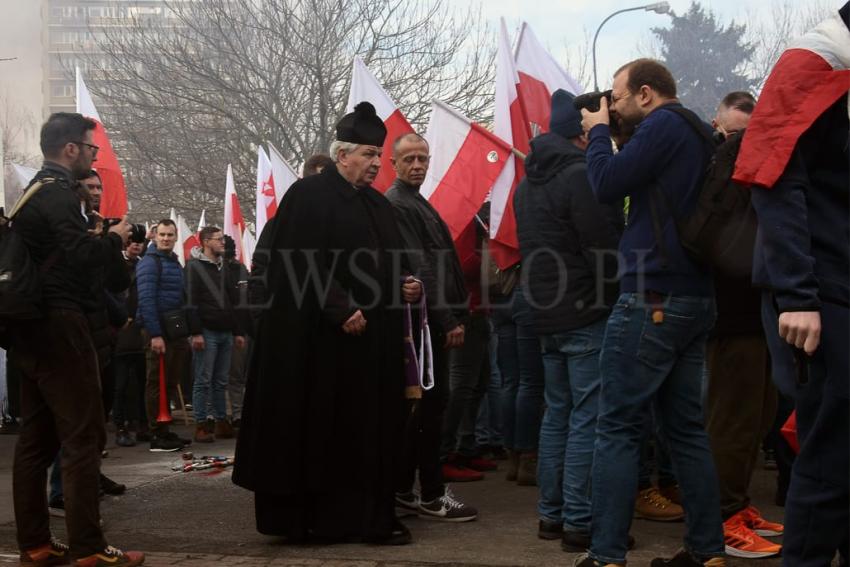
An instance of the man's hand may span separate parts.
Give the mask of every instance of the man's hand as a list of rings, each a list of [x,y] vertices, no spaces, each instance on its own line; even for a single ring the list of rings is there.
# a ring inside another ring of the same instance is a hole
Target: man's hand
[[[456,327],[447,333],[446,338],[445,344],[445,348],[458,348],[462,346],[464,341],[464,336],[465,330],[462,324]]]
[[[357,310],[342,326],[344,333],[357,336],[362,335],[365,331],[367,322],[361,311],[362,310]]]
[[[154,354],[159,355],[165,354],[166,348],[165,341],[160,337],[152,337],[151,340],[151,349]]]
[[[197,351],[201,351],[205,349],[205,343],[203,335],[193,335],[191,338],[191,346],[192,350]]]
[[[818,349],[821,332],[821,320],[820,313],[816,311],[808,312],[784,312],[779,315],[779,334],[788,344],[804,350],[806,354],[811,356]]]
[[[415,303],[420,299],[422,291],[421,284],[415,280],[412,276],[408,276],[402,287],[403,300],[408,303]]]
[[[234,337],[234,341],[235,347],[239,350],[240,350],[244,349],[246,344],[246,340],[244,336],[238,335]]]
[[[109,232],[118,234],[121,238],[123,243],[126,244],[128,240],[132,230],[132,226],[127,220],[127,216],[125,215],[120,222],[113,226],[109,228]]]
[[[591,112],[586,109],[581,109],[582,119],[582,126],[585,132],[589,133],[594,126],[601,124],[610,125],[610,120],[607,97],[600,97],[600,109],[596,112]]]

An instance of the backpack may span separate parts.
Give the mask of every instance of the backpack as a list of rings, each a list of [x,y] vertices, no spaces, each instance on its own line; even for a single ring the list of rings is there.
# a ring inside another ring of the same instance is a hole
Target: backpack
[[[676,219],[676,226],[680,242],[690,257],[700,264],[711,266],[723,275],[731,277],[749,277],[752,272],[753,257],[757,228],[757,218],[751,203],[751,194],[749,189],[733,181],[732,176],[744,133],[740,133],[719,143],[706,131],[704,123],[691,111],[684,108],[667,108],[684,118],[711,150],[712,155],[703,178],[694,211],[687,217]],[[653,198],[650,198],[650,205],[654,228],[664,264],[666,256],[661,235],[661,226]],[[659,196],[667,205],[669,211],[673,211],[666,196],[656,184],[653,196]]]
[[[41,318],[43,314],[41,307],[41,280],[43,275],[58,258],[58,253],[54,252],[40,268],[36,265],[22,236],[12,228],[14,218],[23,206],[46,184],[53,182],[53,178],[44,178],[33,183],[16,203],[7,217],[0,215],[0,326],[5,327],[15,321]]]

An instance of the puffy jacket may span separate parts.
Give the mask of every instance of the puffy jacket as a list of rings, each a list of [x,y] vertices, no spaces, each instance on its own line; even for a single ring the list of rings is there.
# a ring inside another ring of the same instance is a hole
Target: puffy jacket
[[[532,307],[536,332],[540,334],[553,334],[583,327],[607,315],[617,295],[617,248],[624,224],[622,200],[610,206],[600,205],[595,199],[588,179],[584,153],[570,141],[553,132],[533,138],[526,162],[526,176],[515,191],[514,204],[522,262],[523,280],[527,281],[526,294]],[[601,297],[598,283],[602,277],[605,281]],[[596,260],[601,253],[601,264]]]
[[[186,265],[185,281],[189,327],[194,333],[202,328],[217,331],[230,331],[235,335],[242,335],[241,321],[235,313],[240,301],[236,278],[239,274],[234,272],[230,263],[220,257],[217,263],[204,255],[199,247],[192,249],[191,258]]]
[[[145,254],[136,266],[136,281],[138,297],[138,307],[136,318],[151,337],[157,337],[162,336],[160,321],[160,314],[185,307],[183,269],[180,265],[176,254],[159,251],[152,243]]]

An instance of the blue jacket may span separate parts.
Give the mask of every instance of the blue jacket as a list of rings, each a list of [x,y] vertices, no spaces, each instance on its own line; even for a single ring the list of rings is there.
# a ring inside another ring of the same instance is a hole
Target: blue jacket
[[[590,132],[590,141],[586,153],[588,174],[594,194],[602,204],[612,204],[626,197],[630,197],[627,224],[619,247],[620,255],[621,292],[653,291],[678,295],[713,296],[712,280],[709,273],[690,259],[681,245],[669,206],[678,218],[689,214],[695,209],[697,197],[710,156],[705,143],[682,116],[661,107],[650,113],[637,127],[633,136],[619,153],[613,154],[608,125],[597,125]],[[662,226],[662,235],[667,257],[667,267],[663,264],[654,230],[650,206],[650,196],[655,183],[666,196],[665,203],[653,198]],[[681,106],[673,102],[668,107]]]
[[[136,266],[136,282],[138,294],[138,309],[136,318],[151,337],[158,337],[162,335],[160,323],[160,315],[165,312],[185,307],[183,269],[174,253],[165,253],[156,249],[155,245],[151,243],[145,255]],[[160,275],[157,260],[154,256],[158,256],[161,262],[162,270]]]

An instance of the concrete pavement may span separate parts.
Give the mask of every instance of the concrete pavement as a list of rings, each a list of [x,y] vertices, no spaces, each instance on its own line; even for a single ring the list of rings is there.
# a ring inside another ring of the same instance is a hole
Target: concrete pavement
[[[560,567],[570,565],[576,555],[561,552],[558,541],[542,541],[536,537],[536,487],[519,487],[504,480],[501,472],[488,473],[484,481],[451,486],[459,497],[480,509],[478,521],[462,524],[448,524],[413,517],[404,520],[414,535],[414,545],[390,547],[349,544],[319,546],[282,544],[278,539],[260,535],[254,530],[253,495],[231,484],[229,469],[222,472],[171,472],[171,466],[181,462],[181,453],[149,453],[146,444],[129,449],[114,446],[114,434],[109,433],[108,456],[103,462],[103,473],[129,487],[125,496],[104,498],[101,507],[108,542],[119,547],[146,551],[149,566],[205,567],[215,565],[249,567],[343,567],[510,566]],[[631,529],[638,546],[629,556],[629,566],[646,567],[652,557],[672,555],[681,545],[684,525],[635,520]],[[0,565],[17,565],[11,489],[11,468],[15,436],[0,435]],[[759,470],[752,486],[754,502],[768,518],[781,521],[783,511],[771,504],[776,474]],[[197,455],[233,455],[235,443],[231,440],[190,448]],[[730,566],[778,567],[778,559],[751,561],[730,559]],[[59,518],[51,519],[55,535],[64,539],[64,521]],[[181,434],[189,437],[189,428],[176,427]],[[346,476],[340,470],[340,483]]]

